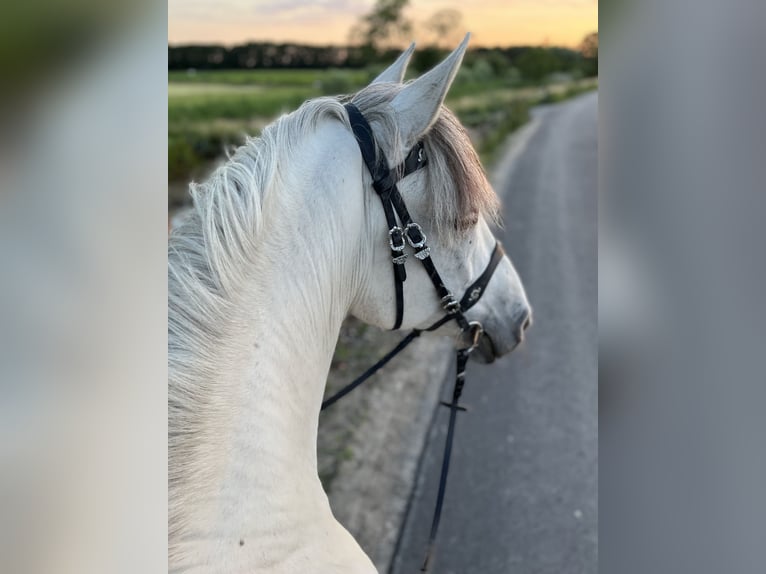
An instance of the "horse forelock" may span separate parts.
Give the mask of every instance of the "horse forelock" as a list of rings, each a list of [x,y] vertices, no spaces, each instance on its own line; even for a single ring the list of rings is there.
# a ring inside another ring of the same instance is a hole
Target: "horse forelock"
[[[423,138],[429,165],[425,171],[426,185],[430,202],[429,224],[434,226],[445,243],[454,242],[476,223],[480,215],[494,222],[498,218],[499,204],[497,197],[488,180],[483,167],[467,132],[457,118],[446,106],[442,106],[438,118]],[[379,139],[390,145],[399,141],[399,126],[389,104],[403,88],[402,84],[380,83],[370,85],[355,95],[352,100],[373,126]],[[394,150],[399,157],[404,157],[408,150]]]

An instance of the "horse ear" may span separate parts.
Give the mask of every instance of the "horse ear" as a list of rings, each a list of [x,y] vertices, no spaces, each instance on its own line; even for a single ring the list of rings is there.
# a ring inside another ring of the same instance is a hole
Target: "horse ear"
[[[408,49],[401,54],[394,63],[372,81],[371,84],[386,82],[397,83],[401,83],[403,80],[407,66],[415,48],[415,42],[412,42]]]
[[[394,98],[391,103],[397,118],[397,122],[406,147],[413,145],[433,124],[436,120],[441,106],[460,66],[470,38],[470,33],[465,36],[461,44],[441,63],[427,73],[408,84]]]

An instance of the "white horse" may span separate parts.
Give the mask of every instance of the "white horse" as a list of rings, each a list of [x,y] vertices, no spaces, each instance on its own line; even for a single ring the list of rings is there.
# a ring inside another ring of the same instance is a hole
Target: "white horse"
[[[171,235],[169,247],[169,565],[171,572],[304,574],[309,573],[375,573],[374,566],[349,533],[335,520],[318,477],[316,445],[320,404],[341,323],[349,313],[375,326],[392,328],[395,308],[387,225],[341,101],[319,97],[267,127],[260,138],[247,141],[204,185],[192,186],[196,211]],[[412,47],[375,81],[351,98],[371,124],[376,141],[393,166],[399,164],[416,141],[423,140],[429,164],[398,185],[414,217],[428,234],[433,259],[447,285],[459,295],[486,267],[495,242],[487,222],[493,218],[498,203],[463,127],[442,104],[466,50],[467,40],[438,67],[411,83],[401,84]],[[467,313],[484,324],[483,358],[489,361],[512,350],[521,340],[530,312],[521,281],[507,257],[499,265],[481,301]],[[404,287],[404,329],[426,326],[445,313],[426,274],[413,258]],[[449,323],[437,332],[454,337],[459,331]]]

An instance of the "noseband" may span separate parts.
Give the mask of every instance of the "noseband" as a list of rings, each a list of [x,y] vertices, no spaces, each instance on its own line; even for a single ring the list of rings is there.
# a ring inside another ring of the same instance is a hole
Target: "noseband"
[[[425,329],[413,329],[399,344],[359,377],[323,402],[321,408],[325,409],[363,383],[424,332],[433,331],[452,320],[456,321],[463,334],[469,334],[470,346],[457,350],[456,377],[451,403],[440,403],[451,410],[436,505],[430,534],[427,554],[421,570],[427,571],[438,529],[448,473],[457,412],[466,410],[459,402],[465,382],[465,371],[470,354],[478,344],[484,329],[479,322],[468,320],[464,314],[480,300],[495,270],[505,254],[500,242],[496,242],[489,262],[483,272],[468,288],[459,302],[445,285],[431,258],[431,251],[426,242],[426,236],[419,224],[414,222],[397,187],[400,180],[428,165],[422,140],[414,146],[400,166],[390,170],[384,153],[376,147],[371,127],[357,107],[349,103],[345,107],[365,164],[372,177],[374,190],[381,200],[388,227],[388,241],[391,252],[396,298],[396,313],[393,331],[401,327],[404,307],[403,284],[407,277],[405,266],[408,256],[405,252],[407,242],[414,251],[414,256],[422,263],[439,297],[445,315]]]

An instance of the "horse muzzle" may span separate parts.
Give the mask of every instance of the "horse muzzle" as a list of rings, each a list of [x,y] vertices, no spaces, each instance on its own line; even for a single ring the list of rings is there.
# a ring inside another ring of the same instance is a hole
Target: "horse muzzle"
[[[484,364],[492,363],[497,359],[512,352],[524,341],[526,331],[532,324],[532,313],[530,308],[525,305],[514,316],[510,332],[490,323],[482,334],[473,353],[474,360]]]

